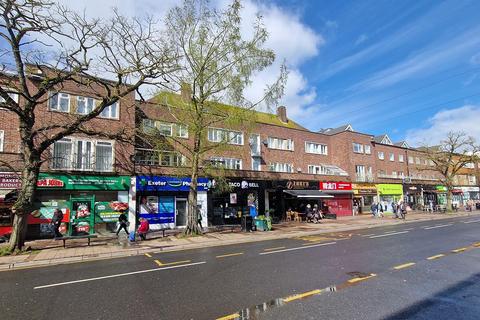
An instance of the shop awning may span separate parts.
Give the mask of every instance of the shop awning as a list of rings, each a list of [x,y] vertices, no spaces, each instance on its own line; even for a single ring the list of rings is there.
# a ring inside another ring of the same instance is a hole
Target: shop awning
[[[284,190],[285,193],[289,194],[298,198],[332,198],[335,196],[327,194],[324,192],[320,190]]]
[[[323,190],[324,193],[333,195],[338,194],[352,194],[355,192],[352,190]]]

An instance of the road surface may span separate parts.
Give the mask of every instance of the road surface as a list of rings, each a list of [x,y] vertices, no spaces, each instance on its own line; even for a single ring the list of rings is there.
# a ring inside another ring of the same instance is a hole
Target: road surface
[[[292,239],[286,239],[165,253],[12,271],[0,272],[0,310],[2,319],[267,319],[478,319],[480,312],[480,215],[466,217],[414,223],[398,221],[397,225]]]

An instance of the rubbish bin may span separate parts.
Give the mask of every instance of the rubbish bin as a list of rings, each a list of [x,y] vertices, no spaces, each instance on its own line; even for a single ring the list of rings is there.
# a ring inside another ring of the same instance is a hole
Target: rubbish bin
[[[253,218],[250,216],[248,215],[246,215],[241,217],[241,223],[242,231],[247,232],[253,231],[252,230],[253,222]]]
[[[267,221],[264,219],[255,219],[255,225],[257,230],[260,231],[267,231],[268,229],[267,225]]]

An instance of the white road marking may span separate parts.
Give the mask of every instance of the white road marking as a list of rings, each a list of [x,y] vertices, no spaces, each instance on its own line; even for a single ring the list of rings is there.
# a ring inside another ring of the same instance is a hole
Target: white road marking
[[[472,221],[468,221],[462,222],[466,224],[480,222],[480,220],[470,220]]]
[[[376,234],[369,234],[365,235],[362,236],[367,237],[375,235]]]
[[[402,232],[398,232],[386,234],[378,235],[369,237],[370,239],[389,236],[400,234],[408,233],[410,231],[400,231]]]
[[[413,228],[407,228],[404,230],[414,230],[416,228],[411,227]]]
[[[442,225],[438,225],[429,227],[422,228],[425,230],[428,230],[433,229],[445,227],[451,226],[454,224],[446,224]]]
[[[64,282],[46,285],[34,287],[34,290],[47,288],[66,285],[80,283],[84,282],[88,282],[106,279],[126,276],[151,272],[161,271],[163,270],[179,268],[197,265],[203,264],[207,263],[204,260],[203,262],[199,262],[182,265],[172,266],[167,267],[150,269],[137,271],[124,273],[105,276],[78,280]]]
[[[329,243],[324,243],[312,245],[307,246],[297,247],[280,250],[265,252],[259,253],[259,255],[264,255],[276,253],[291,251],[305,249],[316,247],[329,245],[336,244],[336,242],[327,242]]]

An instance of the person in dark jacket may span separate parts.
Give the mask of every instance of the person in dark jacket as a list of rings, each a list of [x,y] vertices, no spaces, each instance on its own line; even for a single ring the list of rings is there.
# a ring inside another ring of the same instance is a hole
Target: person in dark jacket
[[[63,213],[60,209],[56,208],[54,212],[51,223],[52,223],[54,231],[54,236],[57,237],[63,237],[63,236],[59,231],[60,226],[63,219]]]
[[[126,233],[128,237],[129,233],[127,229],[128,224],[128,220],[127,217],[123,211],[118,218],[119,226],[116,232],[117,237],[119,233],[122,229],[126,232]]]

